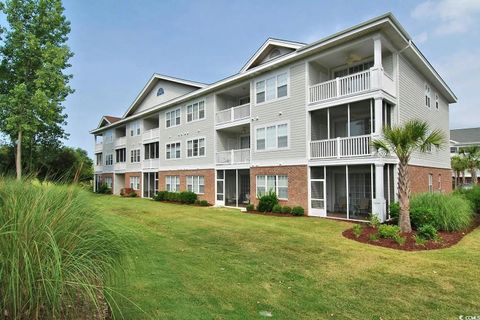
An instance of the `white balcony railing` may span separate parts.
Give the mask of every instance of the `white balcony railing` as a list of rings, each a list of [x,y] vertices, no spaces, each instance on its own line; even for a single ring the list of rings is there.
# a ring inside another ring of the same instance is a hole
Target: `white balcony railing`
[[[243,105],[242,105],[224,110],[220,111],[216,113],[216,122],[217,124],[221,124],[231,122],[248,118],[250,115],[250,104],[248,103]]]
[[[103,149],[103,143],[99,142],[101,143],[96,143],[95,146],[95,152],[101,152]]]
[[[101,165],[95,165],[94,167],[94,171],[96,172],[100,172],[103,171],[103,166]]]
[[[126,170],[126,162],[123,162],[119,163],[115,163],[114,166],[114,170],[117,171],[122,171]]]
[[[155,128],[153,129],[147,130],[143,132],[142,139],[145,140],[149,140],[158,139],[160,135],[160,133],[159,128]]]
[[[310,158],[314,159],[323,158],[340,158],[344,157],[367,156],[372,154],[371,139],[371,135],[361,135],[363,136],[329,139],[310,142]]]
[[[155,169],[159,168],[159,159],[146,159],[142,161],[142,168],[145,169]]]
[[[342,77],[314,85],[309,88],[309,101],[312,103],[337,98],[370,90],[371,86],[371,70],[365,71]]]
[[[233,150],[223,151],[217,152],[216,156],[216,160],[217,164],[242,164],[249,163],[250,161],[250,150],[249,148],[247,149],[243,149]]]
[[[124,137],[120,137],[116,138],[115,142],[115,146],[117,147],[121,146],[125,146],[126,144],[126,136],[122,136]]]

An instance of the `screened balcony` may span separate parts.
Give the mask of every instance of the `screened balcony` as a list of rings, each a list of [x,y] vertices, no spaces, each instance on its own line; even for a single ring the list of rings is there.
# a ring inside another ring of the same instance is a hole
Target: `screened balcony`
[[[144,142],[154,140],[158,140],[159,138],[160,131],[159,126],[159,116],[160,115],[156,114],[152,116],[144,119],[143,120],[143,130],[142,139]]]

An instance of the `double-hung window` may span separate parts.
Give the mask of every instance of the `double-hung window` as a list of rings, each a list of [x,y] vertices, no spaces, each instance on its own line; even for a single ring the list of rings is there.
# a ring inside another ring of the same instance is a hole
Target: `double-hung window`
[[[176,192],[180,191],[180,177],[178,176],[168,176],[164,177],[166,178],[165,185],[166,183],[166,191],[172,192]]]
[[[427,84],[425,84],[425,103],[426,107],[430,108],[431,106],[431,89],[429,85]]]
[[[134,190],[139,190],[140,188],[140,177],[138,176],[131,176],[130,179],[130,188]]]
[[[205,156],[205,138],[195,138],[197,139],[188,140],[187,143],[187,157],[191,158],[192,157],[201,157]]]
[[[172,110],[166,112],[166,117],[165,115],[166,122],[166,126],[167,128],[177,126],[181,124],[181,109],[179,108]]]
[[[178,143],[171,143],[166,145],[166,159],[177,159],[181,158],[181,146],[180,142],[176,142]]]
[[[204,101],[200,101],[189,105],[187,107],[187,122],[190,122],[203,119],[205,118],[205,103]]]
[[[105,165],[113,165],[113,154],[106,154],[105,159]]]
[[[275,192],[278,198],[284,200],[288,199],[288,175],[256,175],[256,193],[258,198],[264,195],[269,192]]]
[[[439,97],[437,93],[435,93],[435,105],[437,112],[439,109]]]
[[[120,149],[115,150],[116,156],[116,163],[122,163],[126,162],[126,149],[124,148]]]
[[[288,148],[289,141],[288,124],[285,123],[281,124],[277,124],[264,126],[256,128],[256,150],[266,150],[277,149]]]
[[[131,150],[131,157],[130,162],[132,163],[136,163],[140,162],[140,149],[135,149]]]
[[[159,142],[152,142],[154,143],[149,143],[144,145],[144,154],[145,160],[152,159],[158,159],[159,157]]]
[[[140,135],[140,125],[139,121],[134,121],[136,122],[132,122],[129,127],[130,127],[130,136],[135,136]]]
[[[257,104],[285,97],[288,95],[288,72],[283,72],[285,73],[278,74],[256,82],[255,86],[256,92],[256,102]]]
[[[197,194],[204,194],[204,190],[205,186],[204,185],[204,176],[187,176],[187,190],[193,192]]]
[[[428,190],[429,192],[433,192],[433,174],[429,174],[428,177]]]
[[[96,165],[100,166],[101,164],[102,166],[102,153],[97,153],[96,156]]]

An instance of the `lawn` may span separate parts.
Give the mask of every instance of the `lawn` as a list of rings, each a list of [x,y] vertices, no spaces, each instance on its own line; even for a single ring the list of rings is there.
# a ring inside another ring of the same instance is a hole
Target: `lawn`
[[[351,224],[327,219],[275,217],[241,213],[237,210],[195,207],[160,203],[149,200],[92,195],[92,200],[98,206],[111,227],[129,243],[131,251],[124,266],[126,275],[115,288],[138,306],[119,299],[123,316],[127,319],[262,319],[268,311],[274,319],[458,319],[459,315],[479,315],[480,277],[480,229],[468,234],[459,244],[447,249],[417,252],[406,252],[366,245],[345,238],[340,234]]]

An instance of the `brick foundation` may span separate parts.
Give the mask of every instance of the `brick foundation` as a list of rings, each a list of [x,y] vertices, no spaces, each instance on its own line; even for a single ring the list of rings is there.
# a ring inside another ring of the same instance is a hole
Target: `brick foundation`
[[[130,188],[130,177],[135,176],[141,177],[140,178],[139,189],[134,189],[134,190],[140,197],[140,192],[142,185],[142,178],[143,180],[142,173],[140,172],[126,172],[125,175],[125,188]]]
[[[278,202],[282,205],[295,206],[302,206],[305,210],[305,214],[308,214],[308,167],[305,165],[299,165],[295,166],[286,166],[264,167],[254,167],[250,168],[250,188],[251,202],[257,205],[258,201],[256,195],[256,175],[288,175],[288,201],[281,200]]]
[[[428,178],[429,174],[433,174],[433,191],[449,193],[452,191],[452,171],[449,169],[438,168],[418,166],[409,165],[409,172],[411,183],[411,193],[429,192],[429,185]],[[439,176],[441,175],[440,179],[442,183],[439,183]]]
[[[198,195],[199,200],[205,200],[211,204],[215,204],[215,169],[200,169],[198,170],[179,170],[159,171],[159,186],[158,190],[162,191],[166,189],[166,176],[180,176],[180,191],[187,191],[187,176],[204,176],[204,181],[205,189],[203,195]]]

